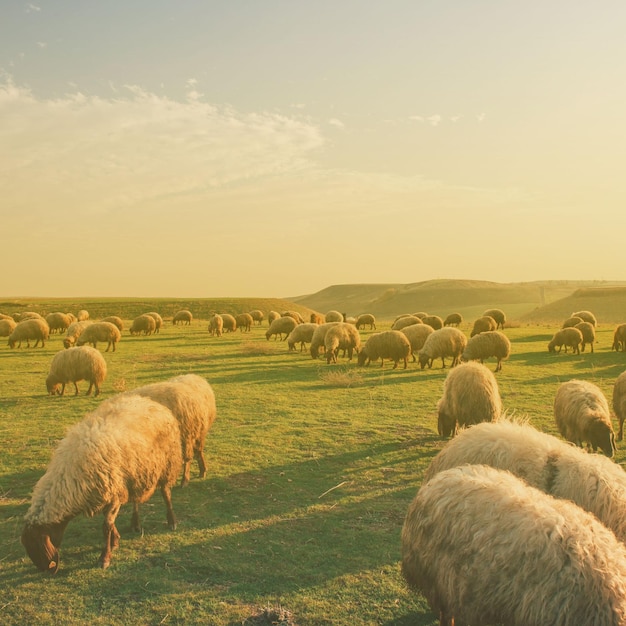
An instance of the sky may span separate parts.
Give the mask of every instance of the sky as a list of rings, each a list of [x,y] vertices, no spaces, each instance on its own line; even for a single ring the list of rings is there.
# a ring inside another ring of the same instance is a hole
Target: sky
[[[621,0],[575,3],[564,0],[315,0],[141,0],[101,2],[94,0],[11,1],[0,4],[0,256],[2,297],[287,297],[313,293],[330,285],[356,283],[408,283],[444,277],[509,282],[540,280],[623,280],[626,255],[626,4]]]

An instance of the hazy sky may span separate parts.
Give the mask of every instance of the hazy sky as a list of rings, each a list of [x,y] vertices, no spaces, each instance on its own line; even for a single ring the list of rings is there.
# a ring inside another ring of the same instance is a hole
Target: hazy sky
[[[436,278],[471,278],[506,282],[542,279],[625,279],[626,253],[626,3],[620,0],[598,2],[490,0],[191,0],[15,1],[0,6],[0,262],[3,267],[0,296],[296,296],[339,283],[412,282]]]

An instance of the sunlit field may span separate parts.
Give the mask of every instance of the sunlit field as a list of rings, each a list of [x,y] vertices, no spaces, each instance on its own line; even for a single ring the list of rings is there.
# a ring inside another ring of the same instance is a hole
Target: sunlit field
[[[405,513],[421,482],[425,467],[445,443],[437,434],[436,406],[447,371],[438,359],[430,371],[410,362],[408,368],[392,370],[392,362],[362,368],[341,358],[335,366],[312,358],[308,352],[289,352],[286,342],[266,340],[267,321],[245,334],[239,331],[211,338],[207,320],[196,317],[190,326],[174,326],[167,314],[159,335],[133,337],[125,330],[115,352],[104,352],[109,371],[99,398],[84,396],[88,384],[79,382],[80,396],[68,385],[64,398],[46,395],[45,380],[53,354],[62,349],[62,335],[52,335],[44,348],[11,349],[0,339],[0,590],[0,621],[5,624],[271,624],[401,624],[432,625],[438,622],[423,599],[406,587],[400,573],[400,533]],[[173,502],[178,521],[177,531],[168,531],[164,505],[158,492],[142,509],[143,534],[130,532],[131,506],[123,507],[117,524],[122,540],[107,571],[96,567],[102,544],[102,517],[74,519],[68,526],[60,550],[60,569],[56,576],[43,575],[33,565],[20,542],[23,517],[28,508],[33,487],[46,468],[53,450],[68,428],[112,395],[187,372],[204,376],[215,390],[218,416],[206,440],[207,478],[200,479],[194,462],[190,485],[173,489]],[[558,325],[508,327],[504,332],[512,341],[512,354],[497,377],[506,411],[556,435],[551,406],[558,383],[574,378],[593,381],[610,399],[615,378],[626,369],[626,353],[611,351],[614,325],[599,325],[594,354],[549,354],[546,347]],[[123,315],[127,329],[132,318],[124,307],[111,302],[107,315]],[[392,319],[378,321],[378,330],[389,329]],[[158,310],[158,303],[146,301],[144,311]],[[616,463],[626,459],[619,442]],[[363,341],[375,331],[360,331]],[[470,323],[460,326],[469,337]],[[494,370],[495,359],[485,363]]]

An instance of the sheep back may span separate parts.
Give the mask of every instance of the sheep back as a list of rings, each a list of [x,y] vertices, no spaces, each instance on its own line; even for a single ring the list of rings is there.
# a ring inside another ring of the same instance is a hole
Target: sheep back
[[[365,328],[365,326],[369,326],[370,330],[376,330],[375,316],[371,314],[362,314],[358,316],[355,324],[357,329]]]
[[[258,325],[260,325],[264,319],[264,315],[263,311],[256,309],[249,312],[249,313],[255,323],[256,321]]]
[[[391,329],[399,331],[409,326],[423,323],[421,319],[412,315],[404,315],[393,322]]]
[[[157,312],[149,312],[145,314],[148,315],[152,317],[155,321],[155,333],[159,333],[161,328],[163,324],[163,319],[161,315]]]
[[[117,326],[109,322],[96,322],[87,326],[76,340],[76,345],[81,346],[87,343],[91,343],[95,349],[97,346],[97,342],[107,342],[106,352],[112,347],[114,352],[116,349],[116,345],[122,336]]]
[[[343,322],[344,320],[343,314],[340,312],[335,310],[331,310],[326,313],[325,317],[325,321],[326,323],[333,322]]]
[[[237,327],[237,323],[235,318],[233,315],[226,313],[219,314],[221,315],[223,322],[223,332],[234,332]]]
[[[66,335],[63,341],[63,346],[67,349],[75,345],[78,338],[87,327],[93,323],[91,320],[85,320],[83,321],[76,321],[70,324],[66,332]]]
[[[57,332],[65,332],[69,326],[71,322],[70,318],[67,314],[60,312],[55,312],[47,315],[45,319],[48,324],[51,334]]]
[[[574,327],[569,327],[556,332],[548,345],[548,350],[553,353],[556,352],[557,346],[559,354],[562,346],[565,346],[565,353],[570,346],[574,354],[580,354],[580,346],[583,341],[583,336],[580,330]]]
[[[561,328],[568,328],[577,326],[580,323],[584,321],[581,317],[575,316],[571,316],[564,321]]]
[[[361,346],[360,333],[353,324],[345,322],[341,322],[328,329],[324,338],[325,354],[327,359],[327,363],[336,363],[339,349],[346,351],[350,361],[355,351],[358,353]]]
[[[444,326],[448,326],[452,325],[455,326],[459,326],[463,321],[462,315],[458,313],[451,313],[445,318],[444,322]]]
[[[506,322],[506,317],[505,313],[501,309],[493,308],[494,309],[489,309],[483,312],[482,316],[490,316],[496,321],[497,325],[496,329],[500,328],[503,329]]]
[[[470,333],[470,338],[481,333],[496,330],[498,325],[496,321],[493,317],[489,316],[483,316],[476,319],[474,322],[472,329]]]
[[[594,353],[594,344],[596,335],[595,332],[595,326],[589,322],[583,321],[573,326],[581,331],[583,339],[581,347],[581,351],[584,352],[587,344],[589,344],[591,352]]]
[[[149,315],[145,314],[141,314],[134,319],[129,330],[131,335],[138,335],[142,333],[145,335],[151,335],[156,329],[156,323],[153,317]]]
[[[506,335],[499,331],[488,331],[478,334],[470,338],[462,355],[462,359],[466,361],[480,360],[482,362],[486,358],[496,357],[497,363],[495,371],[500,371],[502,368],[502,360],[508,359],[510,355],[511,345],[510,341]]]
[[[314,332],[318,328],[318,324],[309,322],[309,323],[298,324],[289,334],[286,340],[290,351],[295,351],[295,347],[299,342],[301,353],[305,348],[305,344],[311,342]]]
[[[286,339],[289,334],[297,327],[298,323],[292,316],[284,316],[276,319],[271,323],[266,333],[266,339],[269,340],[271,336],[275,336],[275,341],[279,336],[281,341]]]
[[[98,396],[100,392],[100,387],[107,375],[107,365],[105,359],[98,350],[89,346],[81,346],[62,350],[53,356],[46,382],[47,391],[51,395],[64,395],[66,383],[74,383],[76,396],[78,392],[77,382],[84,380],[89,381],[89,387],[85,395],[89,395],[95,386],[94,396]]]
[[[240,332],[250,332],[252,325],[254,321],[252,317],[249,313],[242,313],[235,316],[236,325],[240,330]]]
[[[434,332],[434,330],[431,326],[424,324],[412,324],[400,330],[409,340],[411,346],[412,358],[414,363],[416,360],[416,355],[423,346],[428,336]]]
[[[370,335],[358,355],[358,365],[368,365],[372,361],[381,360],[381,367],[383,367],[385,358],[395,361],[393,369],[397,369],[398,363],[402,360],[404,363],[404,369],[407,368],[408,357],[411,353],[411,345],[409,339],[403,332],[396,330],[388,330]]]
[[[594,327],[597,326],[597,320],[595,316],[591,311],[584,310],[572,313],[572,317],[580,317],[584,321],[591,323]]]
[[[222,336],[223,328],[223,318],[218,314],[214,314],[209,320],[208,330],[211,336],[215,336],[219,337]]]
[[[49,328],[47,322],[41,318],[32,318],[19,322],[15,327],[9,336],[8,341],[8,345],[13,349],[17,343],[21,348],[21,342],[25,340],[30,348],[30,340],[35,340],[34,348],[41,342],[41,347],[45,347],[45,342],[49,336]]]
[[[119,330],[121,333],[124,329],[124,324],[122,319],[118,316],[112,315],[113,316],[108,316],[100,320],[100,321],[104,322],[108,322],[114,324]]]
[[[326,322],[319,325],[315,330],[311,340],[310,351],[312,358],[317,359],[321,348],[324,348],[325,344],[325,337],[328,330],[341,322]]]
[[[9,337],[17,325],[17,323],[11,318],[7,319],[0,319],[0,337]]]
[[[444,322],[442,318],[436,315],[429,315],[421,318],[422,323],[431,326],[435,330],[439,330],[444,326]]]
[[[172,321],[174,325],[181,324],[185,324],[190,325],[192,321],[193,317],[191,311],[187,310],[179,310],[173,317]]]
[[[619,422],[618,441],[623,440],[623,427],[626,416],[626,370],[618,376],[614,384],[612,396],[612,402],[613,410]]]
[[[427,337],[422,348],[418,354],[418,359],[422,370],[427,364],[431,368],[434,358],[441,358],[442,362],[442,367],[445,367],[445,358],[452,357],[451,367],[457,365],[464,350],[467,344],[467,339],[463,332],[454,327],[445,327],[435,331]]]

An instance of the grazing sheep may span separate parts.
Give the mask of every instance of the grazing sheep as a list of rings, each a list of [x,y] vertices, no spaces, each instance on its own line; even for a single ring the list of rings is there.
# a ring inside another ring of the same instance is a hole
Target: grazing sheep
[[[107,347],[105,351],[108,352],[111,347],[116,351],[116,344],[121,338],[121,334],[117,326],[109,322],[96,322],[86,327],[75,342],[78,347],[88,343],[97,349],[97,342],[107,342]]]
[[[223,332],[234,332],[237,327],[237,323],[235,318],[233,315],[226,313],[219,314],[221,315],[223,322]]]
[[[584,310],[572,313],[572,317],[576,316],[582,318],[582,320],[591,323],[594,327],[597,326],[597,320],[594,314],[589,311]]]
[[[612,530],[620,541],[626,543],[626,472],[618,465],[605,456],[590,454],[554,436],[539,431],[528,424],[514,422],[503,418],[494,423],[482,423],[460,431],[457,436],[449,441],[431,462],[425,473],[424,482],[429,481],[435,474],[452,467],[468,464],[483,464],[511,472],[532,486],[555,497],[570,500],[585,510],[593,514],[608,528]]]
[[[349,316],[345,313],[343,313],[344,321],[344,322],[349,323],[356,326],[357,318],[353,316]]]
[[[304,319],[302,318],[301,314],[296,311],[293,311],[290,310],[282,312],[281,316],[284,317],[289,316],[287,317],[291,317],[299,324],[304,323]]]
[[[0,337],[9,337],[17,325],[17,323],[11,318],[7,319],[0,319]]]
[[[235,316],[236,325],[240,330],[242,332],[250,332],[252,325],[254,321],[252,317],[249,313],[242,313]]]
[[[506,322],[506,315],[502,310],[498,309],[489,309],[483,312],[482,316],[490,316],[495,320],[497,325],[496,330],[499,328],[503,329]]]
[[[343,314],[338,311],[334,310],[330,310],[332,311],[327,312],[325,316],[325,321],[326,323],[333,322],[343,322],[344,318]]]
[[[421,319],[422,319],[428,316],[429,314],[423,311],[421,312],[412,313],[413,316],[418,318]]]
[[[451,313],[445,318],[444,322],[444,326],[459,326],[463,321],[461,314],[457,313]]]
[[[69,326],[71,322],[69,317],[67,314],[60,312],[54,312],[56,313],[51,313],[46,316],[45,319],[48,324],[50,330],[50,334],[58,332],[65,332]]]
[[[498,325],[496,321],[493,317],[489,316],[484,316],[479,318],[474,321],[473,327],[470,333],[470,338],[484,332],[495,331]]]
[[[265,335],[268,341],[273,334],[276,341],[279,336],[281,341],[287,338],[288,335],[297,327],[298,323],[292,316],[285,316],[278,318],[271,323]],[[283,333],[285,336],[283,339]]]
[[[405,370],[407,367],[408,357],[411,353],[411,345],[409,340],[403,332],[395,330],[389,330],[370,335],[358,355],[358,366],[368,365],[372,361],[381,360],[381,367],[383,367],[385,359],[390,359],[394,361],[394,365],[393,369],[396,369],[400,360],[403,360]]]
[[[8,344],[12,349],[17,345],[21,348],[21,342],[25,340],[30,349],[30,340],[35,340],[34,348],[40,343],[42,348],[45,346],[45,342],[49,336],[49,329],[48,325],[44,319],[33,318],[18,322],[8,338]]]
[[[113,324],[118,328],[120,332],[122,332],[124,328],[124,324],[122,319],[118,316],[108,316],[100,320],[102,322],[108,322]]]
[[[471,624],[475,626],[498,624],[510,626],[624,626],[626,622],[626,547],[592,515],[570,502],[554,498],[527,484],[511,473],[483,465],[467,465],[446,470],[422,485],[409,507],[402,529],[402,573],[409,586],[424,595],[432,611],[440,616],[440,624]]]
[[[581,331],[574,327],[569,327],[556,332],[548,345],[548,350],[553,353],[556,352],[556,348],[558,347],[558,352],[561,353],[561,347],[565,345],[565,353],[567,353],[568,347],[572,347],[573,354],[580,354],[580,345],[583,341],[583,336]]]
[[[338,352],[340,349],[347,353],[349,361],[352,359],[355,350],[358,354],[361,344],[359,332],[354,325],[346,322],[341,322],[329,329],[325,336],[324,340],[325,352],[327,363],[337,363]]]
[[[442,367],[445,368],[445,357],[452,357],[451,367],[456,366],[459,362],[461,356],[467,344],[467,339],[463,332],[454,327],[446,327],[435,331],[428,336],[422,348],[418,353],[418,359],[422,370],[427,364],[430,369],[435,358],[441,358],[442,362]]]
[[[609,457],[613,456],[615,449],[615,438],[611,422],[609,406],[605,396],[595,384],[581,380],[570,380],[559,385],[555,396],[554,407],[554,415],[556,424],[562,436],[567,440],[581,447],[583,442],[591,446],[594,452],[599,448]]]
[[[264,318],[264,313],[260,310],[256,309],[249,312],[249,313],[255,323],[256,322],[260,326]]]
[[[314,312],[310,314],[310,323],[313,323],[319,325],[324,323],[324,316],[318,313]]]
[[[502,413],[502,403],[496,379],[492,372],[485,366],[475,362],[461,363],[449,372],[444,382],[443,394],[437,405],[438,413],[438,435],[445,437],[454,436],[460,428],[483,422],[493,422],[498,420]]]
[[[426,324],[413,324],[402,329],[401,331],[409,340],[411,346],[412,360],[414,363],[416,360],[416,355],[422,348],[428,336],[434,332],[434,329],[430,326]]]
[[[91,320],[86,320],[81,322],[76,321],[71,324],[70,325],[67,330],[63,342],[64,347],[67,349],[75,345],[77,340],[82,333],[85,329],[87,327],[93,323]]]
[[[619,422],[619,429],[617,439],[618,441],[622,441],[623,437],[623,427],[626,416],[626,372],[619,375],[614,384],[613,390],[612,401],[613,410]]]
[[[222,337],[223,327],[223,318],[218,314],[214,314],[209,320],[208,330],[211,335],[212,336]]]
[[[46,388],[50,395],[64,395],[66,383],[73,383],[75,388],[75,395],[79,394],[76,382],[83,380],[89,381],[89,386],[86,395],[90,395],[95,386],[94,396],[98,396],[100,392],[100,386],[105,380],[107,373],[107,364],[101,353],[96,349],[89,346],[82,346],[62,350],[53,357],[48,375],[46,379]]]
[[[279,312],[274,311],[270,311],[268,314],[268,323],[270,326],[272,322],[280,317],[281,317]]]
[[[397,330],[399,331],[409,326],[417,324],[421,324],[423,323],[421,319],[411,315],[407,315],[401,317],[395,321],[392,325],[391,330]]]
[[[136,317],[133,321],[129,330],[131,335],[138,335],[142,333],[147,336],[152,334],[156,329],[156,323],[153,317],[146,314],[143,314]]]
[[[28,312],[23,312],[19,315],[17,320],[14,321],[18,322],[25,321],[31,319],[45,319],[40,314],[32,311],[26,311]]]
[[[0,320],[11,320],[17,322],[12,316],[5,314],[0,313]]]
[[[76,316],[78,322],[79,321],[85,321],[90,319],[90,315],[88,311],[83,309],[79,310]]]
[[[70,323],[73,323],[78,321],[76,315],[70,312],[65,313],[67,314],[70,319]]]
[[[213,389],[205,379],[195,374],[185,374],[160,382],[150,384],[125,393],[125,395],[137,395],[144,396],[167,407],[178,421],[180,430],[180,446],[182,450],[183,472],[181,483],[182,488],[189,483],[191,462],[195,456],[198,464],[200,478],[205,478],[207,469],[206,462],[203,451],[207,434],[216,417],[216,403]]]
[[[311,340],[310,351],[312,358],[317,359],[319,356],[320,348],[324,348],[325,344],[325,336],[329,329],[341,322],[325,322],[317,327]]]
[[[318,324],[312,323],[305,323],[299,324],[289,333],[286,340],[290,351],[295,351],[295,346],[299,343],[301,352],[307,348],[305,344],[311,342],[314,332],[318,328]]]
[[[612,350],[620,351],[626,351],[626,324],[620,324],[615,328],[612,347]]]
[[[436,315],[428,315],[421,319],[422,323],[431,326],[434,330],[438,330],[444,327],[444,322],[442,318]]]
[[[179,310],[173,317],[172,323],[175,325],[179,324],[184,325],[182,324],[190,325],[192,321],[193,317],[192,313],[188,310]]]
[[[139,504],[148,500],[157,488],[161,490],[167,509],[167,519],[170,529],[175,529],[176,523],[171,501],[171,487],[176,481],[182,466],[179,425],[176,419],[166,407],[148,398],[122,394],[105,401],[79,423],[71,427],[55,451],[46,472],[34,487],[31,505],[24,518],[25,525],[20,539],[29,556],[38,569],[53,574],[59,569],[59,547],[66,527],[70,520],[81,514],[91,517],[102,511],[104,518],[104,547],[98,561],[103,569],[110,564],[112,550],[118,547],[120,535],[114,524],[121,506],[128,502],[133,502],[132,529],[140,531]]]
[[[360,314],[357,319],[355,324],[358,331],[366,326],[370,326],[370,330],[376,330],[375,316],[371,314]]]
[[[585,350],[586,344],[589,344],[592,354],[594,351],[594,344],[596,336],[595,333],[595,327],[589,322],[584,321],[575,325],[575,329],[576,328],[581,331],[583,339],[581,347],[581,351],[584,352]]]
[[[158,334],[163,324],[163,320],[161,315],[157,312],[149,312],[145,314],[148,315],[152,317],[155,321],[155,334]]]
[[[510,341],[506,335],[499,331],[488,331],[476,335],[470,338],[464,351],[462,356],[462,360],[467,361],[479,360],[482,364],[485,358],[496,357],[497,361],[495,372],[501,371],[502,367],[502,360],[508,359],[510,355],[511,345]]]
[[[563,323],[561,329],[566,328],[575,327],[580,323],[584,321],[581,317],[575,316],[574,316],[567,318]]]

